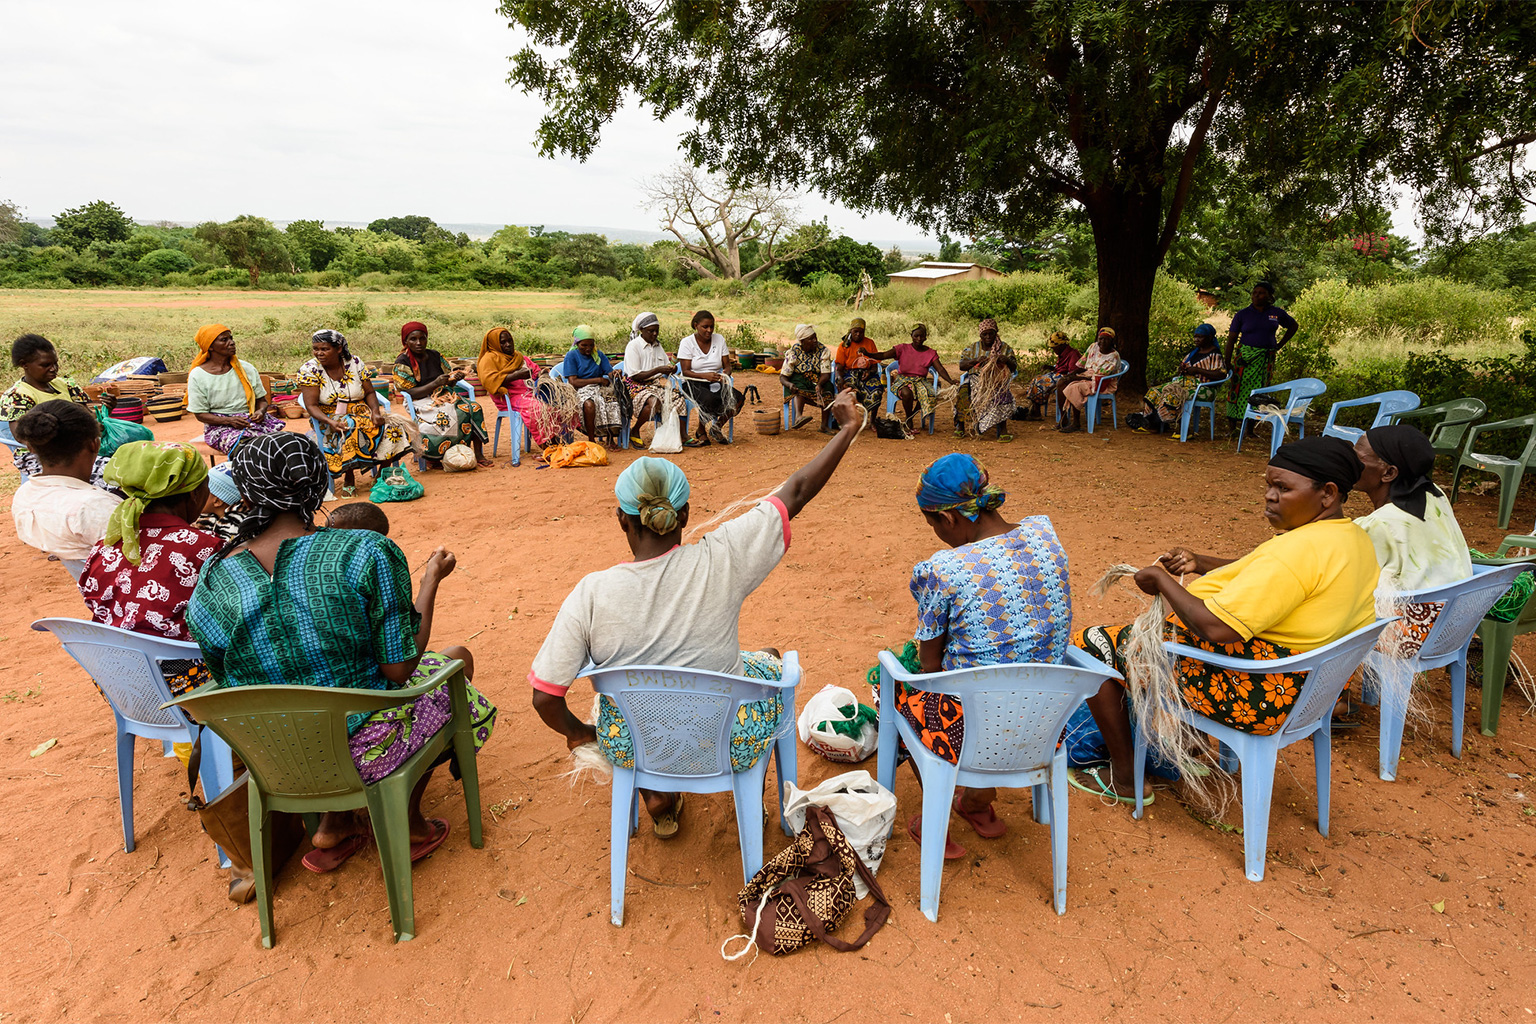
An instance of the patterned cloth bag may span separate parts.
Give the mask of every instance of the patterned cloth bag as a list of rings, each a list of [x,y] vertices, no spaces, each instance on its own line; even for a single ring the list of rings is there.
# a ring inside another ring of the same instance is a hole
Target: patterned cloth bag
[[[892,909],[877,881],[850,845],[829,810],[814,806],[807,808],[806,825],[787,848],[763,866],[739,893],[739,907],[748,933],[727,939],[746,938],[749,944],[734,955],[721,954],[728,960],[736,960],[754,945],[777,956],[792,952],[818,939],[840,952],[859,950],[886,922]],[[850,943],[832,935],[856,903],[855,874],[863,879],[875,901],[865,912],[865,930]]]

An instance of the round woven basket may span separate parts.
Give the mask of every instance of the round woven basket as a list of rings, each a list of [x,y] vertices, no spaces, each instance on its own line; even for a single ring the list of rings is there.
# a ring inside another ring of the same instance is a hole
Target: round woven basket
[[[781,432],[782,418],[782,410],[775,408],[771,409],[765,408],[756,410],[752,414],[753,424],[759,434],[768,436],[777,435]]]

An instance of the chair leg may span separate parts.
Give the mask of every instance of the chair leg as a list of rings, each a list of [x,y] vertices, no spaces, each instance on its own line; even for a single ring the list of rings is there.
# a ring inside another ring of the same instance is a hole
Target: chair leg
[[[211,801],[224,791],[232,781],[232,754],[229,747],[210,729],[197,730],[195,726],[189,740],[196,743],[200,734],[204,748],[199,769],[199,779],[203,787],[205,800]],[[221,869],[230,867],[230,862],[224,849],[216,845]]]
[[[776,780],[778,795],[777,805],[782,830],[786,836],[794,837],[795,833],[784,814],[786,799],[786,783],[792,782],[798,784],[797,746],[795,734],[790,731],[776,741],[773,753],[775,761]]]
[[[941,888],[945,849],[957,774],[956,766],[945,764],[923,780],[922,811],[922,836],[920,862],[920,909],[931,922],[936,922]]]
[[[252,864],[257,900],[257,908],[263,948],[271,949],[275,940],[272,899],[271,854],[271,834],[269,826],[269,814],[266,809],[258,787],[253,780],[248,786],[248,811],[252,853]]]
[[[1406,685],[1396,681],[1386,681],[1380,688],[1380,730],[1379,777],[1386,781],[1394,781],[1399,761],[1403,734],[1406,720],[1407,706],[1412,683],[1412,668],[1399,662],[1372,658],[1380,672],[1407,672],[1410,676]]]
[[[368,808],[375,840],[378,847],[394,933],[396,941],[409,941],[415,937],[413,894],[410,853],[409,810],[410,791],[414,780],[387,777],[366,789]]]
[[[1514,624],[1499,623],[1484,618],[1477,632],[1483,639],[1482,688],[1482,713],[1481,732],[1487,736],[1496,736],[1499,723],[1503,695],[1514,637]]]
[[[1066,762],[1065,749],[1059,749],[1053,758],[1050,789],[1052,807],[1050,825],[1051,856],[1053,881],[1053,900],[1056,913],[1063,916],[1066,908],[1068,841],[1067,817],[1068,813]]]
[[[117,770],[121,818],[124,837],[125,852],[133,852],[135,848],[133,820],[133,777],[135,736],[124,729],[119,720],[117,738]]]
[[[459,766],[472,848],[479,849],[484,845],[482,812],[479,786],[477,761],[472,730],[467,725],[456,732],[454,738],[454,750]]]
[[[763,788],[766,772],[766,764],[760,768],[732,773],[732,786],[744,882],[749,881],[762,868],[763,852]]]
[[[613,783],[610,833],[610,862],[611,920],[615,926],[623,926],[625,884],[627,875],[627,858],[631,821],[638,804],[633,770],[615,767]]]
[[[1459,460],[1453,471],[1453,477],[1452,484],[1449,495],[1449,501],[1453,504],[1457,501],[1459,494],[1459,482],[1464,466]]]
[[[1241,742],[1236,749],[1241,766],[1241,784],[1243,808],[1245,873],[1250,881],[1263,881],[1267,848],[1267,836],[1277,755],[1277,749],[1270,743]]]
[[[1146,736],[1140,729],[1136,729],[1133,721],[1134,740],[1133,747],[1133,782],[1135,794],[1135,801],[1133,809],[1133,818],[1141,819],[1144,813],[1143,794],[1145,779],[1145,769],[1148,745]]]
[[[1050,825],[1052,821],[1049,784],[1043,783],[1031,787],[1032,817],[1037,824]]]
[[[1315,766],[1317,794],[1318,828],[1320,834],[1327,837],[1329,830],[1329,818],[1331,798],[1331,726],[1329,720],[1324,720],[1312,735]]]
[[[1463,737],[1467,665],[1467,651],[1464,647],[1457,660],[1446,666],[1451,679],[1452,721],[1451,749],[1453,756],[1459,759],[1461,755]]]
[[[1498,525],[1500,530],[1507,530],[1512,515],[1523,473],[1523,465],[1500,475],[1500,494],[1499,517]]]

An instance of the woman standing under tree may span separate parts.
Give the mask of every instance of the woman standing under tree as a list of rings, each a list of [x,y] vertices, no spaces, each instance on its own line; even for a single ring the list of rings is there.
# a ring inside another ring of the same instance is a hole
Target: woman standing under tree
[[[1227,416],[1232,432],[1236,432],[1238,422],[1246,415],[1252,390],[1270,385],[1275,355],[1295,334],[1299,324],[1284,310],[1273,305],[1274,287],[1267,281],[1258,281],[1252,289],[1251,304],[1235,314],[1230,325],[1224,363],[1232,369]],[[1276,341],[1276,334],[1283,326],[1285,333]]]

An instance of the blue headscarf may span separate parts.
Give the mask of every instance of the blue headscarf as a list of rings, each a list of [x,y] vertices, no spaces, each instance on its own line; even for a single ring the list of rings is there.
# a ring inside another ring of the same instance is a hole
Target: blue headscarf
[[[924,512],[957,510],[974,523],[981,511],[998,509],[1006,501],[1006,492],[999,487],[988,485],[988,472],[973,456],[956,453],[940,457],[922,473],[917,491],[917,503]]]
[[[1214,339],[1217,333],[1213,325],[1207,323],[1203,323],[1194,328],[1193,333],[1197,340],[1195,346],[1184,358],[1184,362],[1191,362],[1195,359],[1206,339]]]
[[[642,525],[660,535],[668,534],[677,528],[679,510],[689,502],[690,487],[684,472],[669,460],[653,457],[640,457],[621,473],[615,484],[615,493],[623,513],[639,516]]]

